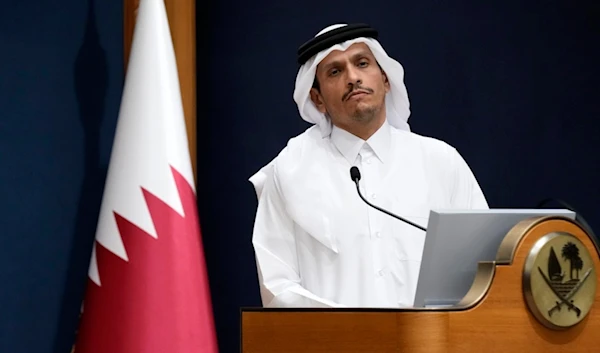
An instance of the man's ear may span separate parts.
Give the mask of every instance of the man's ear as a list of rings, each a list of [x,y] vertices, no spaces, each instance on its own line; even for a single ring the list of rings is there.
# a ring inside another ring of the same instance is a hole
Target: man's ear
[[[390,84],[387,76],[385,72],[382,69],[382,73],[384,84],[385,89],[386,93],[390,91]]]
[[[319,112],[324,113],[326,113],[326,109],[325,104],[323,100],[323,98],[319,90],[315,88],[311,88],[310,93],[310,97],[312,101],[317,108]]]

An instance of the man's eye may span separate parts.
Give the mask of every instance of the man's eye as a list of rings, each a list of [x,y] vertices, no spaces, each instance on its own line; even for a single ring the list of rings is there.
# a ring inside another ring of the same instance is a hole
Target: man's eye
[[[333,70],[330,70],[329,74],[330,76],[334,76],[340,73],[340,70],[336,69],[331,69]]]
[[[359,62],[358,66],[361,67],[366,67],[368,66],[368,62],[366,61],[363,61]]]

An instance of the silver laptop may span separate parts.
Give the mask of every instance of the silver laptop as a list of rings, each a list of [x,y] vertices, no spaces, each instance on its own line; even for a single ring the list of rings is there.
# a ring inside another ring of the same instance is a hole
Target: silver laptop
[[[475,277],[478,261],[494,261],[500,244],[511,228],[520,221],[532,217],[558,215],[575,219],[575,213],[569,210],[559,209],[493,209],[491,210],[463,210],[431,211],[428,226],[414,304],[415,307],[446,307],[455,305],[464,297],[470,288]]]

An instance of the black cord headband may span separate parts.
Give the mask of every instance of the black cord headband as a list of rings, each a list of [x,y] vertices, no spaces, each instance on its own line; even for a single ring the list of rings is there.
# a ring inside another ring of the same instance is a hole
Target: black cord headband
[[[329,48],[334,45],[341,43],[345,41],[361,37],[368,37],[376,39],[378,38],[378,31],[365,24],[350,24],[324,33],[311,39],[300,46],[297,52],[299,65],[303,65],[313,56],[323,50]]]

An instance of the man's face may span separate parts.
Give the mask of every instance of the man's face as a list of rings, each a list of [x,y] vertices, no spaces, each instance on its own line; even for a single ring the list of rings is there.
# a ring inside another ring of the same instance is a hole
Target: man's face
[[[345,51],[333,51],[321,61],[316,70],[316,75],[319,85],[319,89],[313,87],[310,92],[312,100],[320,112],[328,114],[334,124],[342,128],[358,124],[366,124],[385,117],[385,96],[391,87],[385,74],[380,68],[369,47],[364,43],[355,43]]]

